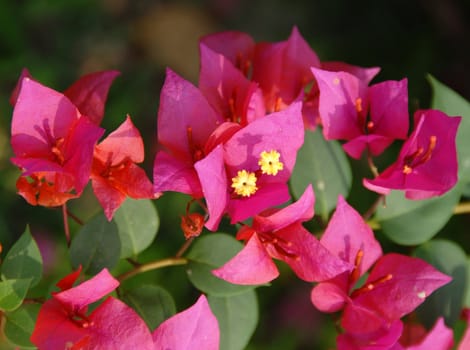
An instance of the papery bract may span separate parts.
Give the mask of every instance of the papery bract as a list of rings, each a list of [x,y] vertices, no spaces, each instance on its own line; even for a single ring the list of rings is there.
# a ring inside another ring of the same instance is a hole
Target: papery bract
[[[362,184],[369,189],[382,194],[388,194],[392,189],[405,191],[405,196],[410,199],[424,199],[441,195],[450,190],[457,181],[458,166],[455,139],[461,117],[450,117],[438,110],[417,110],[414,115],[415,129],[403,145],[397,160],[374,179],[364,179]]]
[[[196,163],[195,167],[201,182],[209,213],[209,221],[205,224],[208,229],[215,230],[224,212],[228,213],[232,223],[244,220],[256,214],[269,207],[281,204],[289,199],[289,192],[286,184],[294,167],[297,152],[303,142],[304,133],[300,110],[300,103],[295,103],[285,110],[257,119],[233,134],[223,145],[223,150],[214,149],[208,157]],[[263,151],[268,152],[272,150],[279,154],[283,169],[274,175],[262,174],[259,163]],[[251,188],[245,196],[234,191],[235,179],[244,172],[256,177],[256,187]]]
[[[175,191],[185,193],[197,198],[202,196],[202,189],[196,172],[194,168],[194,163],[206,157],[205,146],[211,134],[223,121],[222,117],[216,114],[203,95],[196,87],[168,69],[165,82],[161,92],[158,116],[158,142],[163,147],[156,155],[154,166],[154,192]]]
[[[140,134],[133,124],[129,116],[127,116],[126,120],[104,140],[95,147],[91,177],[93,190],[105,212],[106,217],[111,220],[114,213],[128,196],[135,199],[156,198],[159,194],[154,194],[153,189],[153,185],[149,180],[144,170],[135,164],[144,161],[144,145]]]
[[[223,266],[213,271],[214,275],[235,284],[260,284],[269,282],[278,276],[278,270],[270,258],[275,258],[286,262],[301,279],[308,281],[317,281],[329,279],[343,272],[351,269],[352,265],[338,259],[322,246],[319,241],[302,226],[301,222],[308,220],[313,216],[313,209],[314,197],[312,188],[310,185],[298,201],[282,209],[277,210],[269,210],[254,217],[252,227],[243,226],[238,233],[236,238],[248,241],[245,248]]]
[[[311,295],[312,302],[320,311],[331,312],[342,310],[341,325],[347,334],[340,340],[365,345],[372,344],[380,339],[390,339],[399,337],[391,327],[399,319],[412,311],[419,305],[436,289],[449,282],[450,277],[438,271],[422,260],[398,254],[392,253],[382,256],[381,249],[372,232],[357,212],[340,197],[338,201],[337,209],[331,220],[320,242],[340,258],[356,265],[351,273],[344,273],[328,281],[322,282],[313,288]],[[375,262],[375,264],[363,285],[358,288],[355,285],[359,278],[366,273]]]
[[[110,296],[94,310],[91,314],[87,315],[88,305],[98,300],[115,289],[120,284],[105,269],[89,280],[74,287],[71,286],[79,275],[75,272],[66,277],[57,284],[63,290],[52,294],[53,298],[45,302],[40,310],[32,336],[31,341],[42,350],[77,349],[85,348],[90,349],[119,348],[133,347],[137,343],[141,349],[153,349],[154,347],[151,334],[143,320],[129,306]]]
[[[117,71],[103,71],[88,74],[81,77],[62,93],[70,99],[70,100],[80,112],[83,115],[87,116],[91,121],[97,125],[100,124],[104,114],[104,109],[110,86],[114,80],[120,73]],[[24,78],[34,79],[28,70],[24,67],[17,84],[10,98],[10,103],[13,107],[16,103],[16,101]]]
[[[195,304],[189,308],[177,314],[163,322],[153,333],[153,338],[155,345],[155,350],[164,350],[168,349],[177,350],[195,349],[218,350],[220,334],[218,322],[211,310],[205,296],[201,295]]]
[[[20,180],[17,185],[21,195],[31,204],[35,205],[56,206],[61,205],[69,199],[80,195],[89,179],[92,161],[93,149],[97,141],[104,131],[80,113],[67,97],[28,78],[24,78],[13,113],[11,143],[15,156],[11,161],[23,170],[22,177],[31,177],[28,181]]]
[[[199,88],[206,97],[208,101],[218,114],[222,116],[225,120],[241,124],[243,126],[251,122],[256,119],[265,115],[265,109],[262,92],[259,88],[257,83],[251,82],[237,69],[233,65],[226,57],[214,51],[200,43],[201,69],[199,79]]]
[[[320,94],[319,101],[319,111],[322,122],[324,135],[327,140],[334,139],[341,139],[350,141],[342,146],[350,156],[357,159],[361,156],[362,152],[366,149],[374,156],[378,155],[396,139],[406,139],[408,131],[408,107],[407,84],[406,79],[399,81],[387,81],[368,87],[366,82],[347,72],[334,72],[311,68],[317,81]]]
[[[425,350],[429,349],[440,350],[450,350],[453,346],[454,343],[453,338],[453,333],[451,329],[446,326],[442,317],[440,317],[436,322],[432,329],[420,339],[416,342],[411,343],[402,337],[392,350]],[[407,332],[407,325],[405,325],[405,329],[403,333],[406,334]]]

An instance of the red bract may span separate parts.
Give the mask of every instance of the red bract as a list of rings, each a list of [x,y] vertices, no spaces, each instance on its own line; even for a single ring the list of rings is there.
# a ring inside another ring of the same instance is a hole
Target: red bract
[[[110,87],[113,81],[120,73],[117,71],[104,71],[87,74],[83,76],[64,91],[64,95],[68,97],[70,100],[80,112],[81,114],[86,116],[97,125],[100,124],[104,114],[104,108]],[[10,103],[13,107],[15,104],[24,78],[28,78],[33,79],[29,71],[25,67],[22,72],[17,84],[10,98]]]
[[[53,298],[45,302],[40,310],[33,333],[31,337],[31,342],[40,348],[46,350],[131,348],[138,345],[139,349],[155,349],[151,334],[143,320],[129,307],[117,299],[109,297],[88,315],[87,311],[88,305],[98,300],[115,289],[120,284],[105,269],[93,278],[72,288],[73,281],[78,277],[78,273],[73,273],[57,284],[64,290],[52,294]]]
[[[26,77],[21,81],[21,87],[13,113],[11,143],[15,157],[11,161],[22,169],[22,177],[18,180],[17,187],[20,193],[31,205],[58,206],[64,204],[68,199],[79,196],[89,179],[94,146],[104,131],[90,121],[87,117],[82,115],[67,97]]]
[[[318,240],[300,224],[312,218],[313,212],[314,194],[310,185],[298,201],[280,210],[269,210],[254,217],[252,226],[243,226],[237,235],[237,239],[248,241],[244,249],[222,267],[213,271],[214,275],[235,284],[260,284],[269,282],[277,277],[279,273],[271,259],[275,258],[284,261],[292,268],[299,278],[308,281],[319,281],[329,279],[345,271],[349,271],[354,266],[338,259],[322,246]]]
[[[229,60],[222,55],[201,44],[200,47],[201,67],[199,79],[199,88],[216,112],[220,115],[227,121],[237,123],[244,126],[255,119],[265,115],[265,109],[262,92],[259,88],[257,83],[251,82],[238,70],[233,65]]]
[[[209,350],[218,350],[220,334],[218,322],[211,310],[205,296],[201,295],[195,304],[189,308],[175,315],[164,322],[153,332],[153,338],[155,345],[155,350],[164,350],[168,349],[175,350],[200,349]]]
[[[380,339],[389,341],[394,338],[398,339],[400,334],[394,325],[400,318],[414,310],[420,304],[436,289],[449,282],[450,277],[438,271],[425,262],[419,259],[393,253],[381,256],[381,250],[371,231],[356,211],[340,198],[336,210],[320,242],[341,259],[354,263],[355,269],[350,273],[345,273],[329,281],[319,283],[312,291],[311,298],[313,304],[323,312],[332,312],[343,310],[341,324],[346,334],[342,339],[355,339],[355,342],[363,345],[372,344]],[[354,289],[357,281],[369,268],[375,261],[375,265],[362,286]]]
[[[105,212],[106,217],[111,220],[114,213],[128,196],[135,199],[152,198],[159,197],[153,191],[153,185],[149,180],[144,170],[135,164],[144,161],[144,145],[140,134],[133,124],[129,116],[127,116],[126,120],[113,132],[104,140],[95,147],[91,177],[93,190]]]
[[[457,173],[458,169],[455,139],[461,117],[450,117],[438,110],[419,110],[414,114],[415,129],[403,145],[396,162],[390,166],[374,179],[363,179],[364,187],[382,194],[388,194],[392,189],[405,191],[405,196],[410,199],[423,199],[444,194],[452,188],[457,181]]]
[[[206,157],[195,164],[207,205],[209,217],[206,227],[211,230],[215,230],[226,211],[231,218],[231,222],[236,223],[257,214],[266,208],[286,202],[289,198],[287,183],[295,163],[297,152],[303,142],[304,133],[302,120],[300,103],[295,103],[285,110],[257,119],[233,134],[224,144],[217,147]],[[275,168],[270,170],[270,163]]]
[[[200,91],[194,86],[168,69],[165,82],[161,92],[158,116],[158,141],[162,148],[156,155],[154,166],[154,192],[173,191],[185,193],[197,198],[203,195],[200,183],[193,164],[207,156],[206,144],[210,136],[218,126],[223,123],[223,118],[214,111]]]
[[[311,68],[317,81],[320,95],[319,100],[319,112],[323,127],[323,132],[326,139],[340,139],[349,141],[343,146],[346,152],[352,157],[358,159],[366,148],[372,155],[377,156],[396,139],[406,139],[408,131],[408,108],[407,85],[406,79],[399,81],[387,81],[367,87],[369,77],[365,75],[365,80],[346,72],[334,72]]]

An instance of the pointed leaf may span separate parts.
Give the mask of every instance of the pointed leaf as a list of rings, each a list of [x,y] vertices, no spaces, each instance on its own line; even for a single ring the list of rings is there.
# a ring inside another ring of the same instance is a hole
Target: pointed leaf
[[[27,304],[16,310],[14,312],[5,314],[6,322],[3,331],[6,338],[12,343],[24,349],[34,349],[36,348],[29,340],[34,328],[35,322],[40,308],[40,304]]]
[[[0,309],[7,311],[12,311],[19,307],[25,297],[30,285],[31,279],[8,279],[10,280],[0,281]]]
[[[125,292],[122,297],[124,302],[135,310],[146,323],[148,327],[152,330],[156,328],[164,321],[176,313],[176,307],[172,296],[164,289],[155,285],[143,285]]]
[[[217,296],[226,296],[240,293],[247,290],[255,288],[252,286],[245,286],[235,285],[213,276],[212,271],[225,263],[238,253],[243,245],[230,236],[225,234],[211,234],[200,238],[194,243],[191,250],[186,256],[189,260],[186,271],[191,282],[196,288],[204,292]]]
[[[452,277],[453,280],[448,284],[435,291],[418,310],[419,317],[427,327],[431,327],[439,316],[444,316],[447,325],[452,326],[458,319],[465,300],[465,290],[468,285],[467,256],[460,246],[453,242],[445,240],[432,240],[420,246],[416,251],[415,255],[427,261],[442,272]]]
[[[128,198],[117,211],[114,216],[114,222],[116,223],[121,243],[121,250],[120,257],[125,258],[135,256],[149,246],[157,235],[160,222],[156,208],[150,200],[135,200]]]
[[[9,251],[2,265],[2,278],[9,279],[31,279],[31,287],[35,286],[40,280],[42,276],[42,258],[39,249],[30,232],[29,227],[27,227],[24,233]]]
[[[223,297],[217,297],[209,294],[208,300],[212,310],[217,318],[219,323],[220,333],[220,349],[231,350],[245,349],[258,323],[258,304],[255,291],[251,290],[235,295]]]
[[[404,197],[404,193],[399,191],[392,191],[386,198],[386,206],[378,208],[375,218],[379,223],[384,232],[393,242],[404,245],[416,245],[424,243],[433,237],[448,221],[452,217],[454,208],[460,198],[460,185],[456,187],[441,197],[423,200],[409,200]]]
[[[456,140],[459,165],[459,176],[460,180],[466,183],[470,182],[470,103],[454,91],[440,82],[430,75],[429,74],[428,78],[433,90],[432,108],[439,109],[451,116],[463,116],[458,130]]]
[[[121,248],[120,238],[118,232],[118,228],[114,221],[108,222],[106,218],[103,214],[99,214],[81,228],[77,235],[73,239],[70,249],[70,256],[72,264],[75,270],[81,264],[84,271],[88,274],[95,275],[104,268],[112,269],[119,260]]]
[[[346,197],[350,190],[352,182],[352,173],[346,155],[337,141],[326,141],[319,130],[313,132],[307,131],[305,134],[305,141],[298,153],[296,163],[291,178],[292,191],[295,197],[299,198],[310,183],[313,185],[316,199],[315,208],[315,213],[322,216],[322,218],[326,220],[330,211],[335,208],[338,195],[341,194]]]

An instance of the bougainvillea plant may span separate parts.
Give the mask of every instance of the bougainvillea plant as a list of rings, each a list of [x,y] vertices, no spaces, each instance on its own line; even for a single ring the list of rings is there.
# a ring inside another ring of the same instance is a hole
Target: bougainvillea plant
[[[61,276],[43,278],[45,251],[28,227],[1,259],[0,308],[3,338],[14,348],[65,349],[245,349],[259,322],[258,299],[281,278],[298,280],[306,286],[304,297],[312,314],[322,312],[330,325],[326,347],[348,350],[451,349],[454,344],[463,350],[469,346],[470,285],[467,252],[441,231],[453,216],[470,214],[470,103],[430,76],[434,96],[430,108],[414,110],[408,105],[407,79],[380,81],[378,67],[364,68],[341,62],[323,62],[295,27],[287,40],[273,43],[255,42],[249,34],[233,31],[214,34],[200,38],[200,76],[196,86],[168,68],[160,96],[155,133],[152,176],[138,165],[145,159],[142,136],[128,115],[112,133],[101,127],[109,89],[119,72],[109,71],[86,74],[62,93],[41,84],[25,68],[11,94],[12,115],[11,128],[12,165],[18,167],[17,191],[30,205],[61,209],[64,235],[57,236],[68,249],[61,258]],[[167,238],[182,245],[174,254],[165,254],[155,239],[160,225],[155,204],[180,193],[168,212],[181,222]],[[86,222],[68,208],[69,203],[90,200],[94,194],[100,210]],[[179,278],[189,282],[191,291],[182,296],[173,284]],[[183,266],[174,274],[157,274],[162,267]],[[324,336],[312,327],[312,343]]]

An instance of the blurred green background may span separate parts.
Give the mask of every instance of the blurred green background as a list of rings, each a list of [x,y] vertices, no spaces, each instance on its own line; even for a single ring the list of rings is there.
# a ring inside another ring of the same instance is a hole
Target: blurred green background
[[[383,70],[375,81],[408,77],[411,109],[428,106],[431,93],[424,76],[429,73],[470,100],[470,0],[398,0],[394,1],[238,0],[157,1],[141,0],[0,0],[0,241],[5,251],[23,231],[26,223],[30,224],[32,232],[48,254],[49,277],[53,282],[58,278],[54,271],[66,254],[62,235],[62,218],[59,210],[29,207],[16,193],[15,182],[19,172],[10,163],[9,129],[11,114],[8,98],[23,67],[27,67],[35,78],[44,84],[61,92],[82,74],[98,70],[115,69],[122,72],[111,88],[103,125],[109,131],[117,127],[129,113],[143,135],[147,151],[145,166],[150,176],[156,143],[156,116],[160,91],[167,66],[196,84],[198,75],[198,40],[202,35],[223,30],[238,30],[248,32],[258,41],[278,41],[287,39],[293,26],[297,25],[302,34],[322,60],[339,60],[362,66],[380,66]],[[323,323],[321,317],[309,304],[309,285],[297,282],[287,274],[268,288],[261,288],[258,294],[261,310],[261,321],[249,349],[322,349],[334,346],[332,323]],[[184,210],[184,200],[176,195],[156,202],[163,224],[154,251],[148,256],[172,254],[184,240],[178,227],[179,216]],[[171,274],[165,270],[145,278],[162,280],[180,303],[179,310],[193,302],[183,300],[193,292],[186,282],[178,282],[183,275]],[[71,203],[72,208],[85,220],[101,209],[88,190],[78,203]],[[68,264],[62,264],[61,269],[67,272]]]

